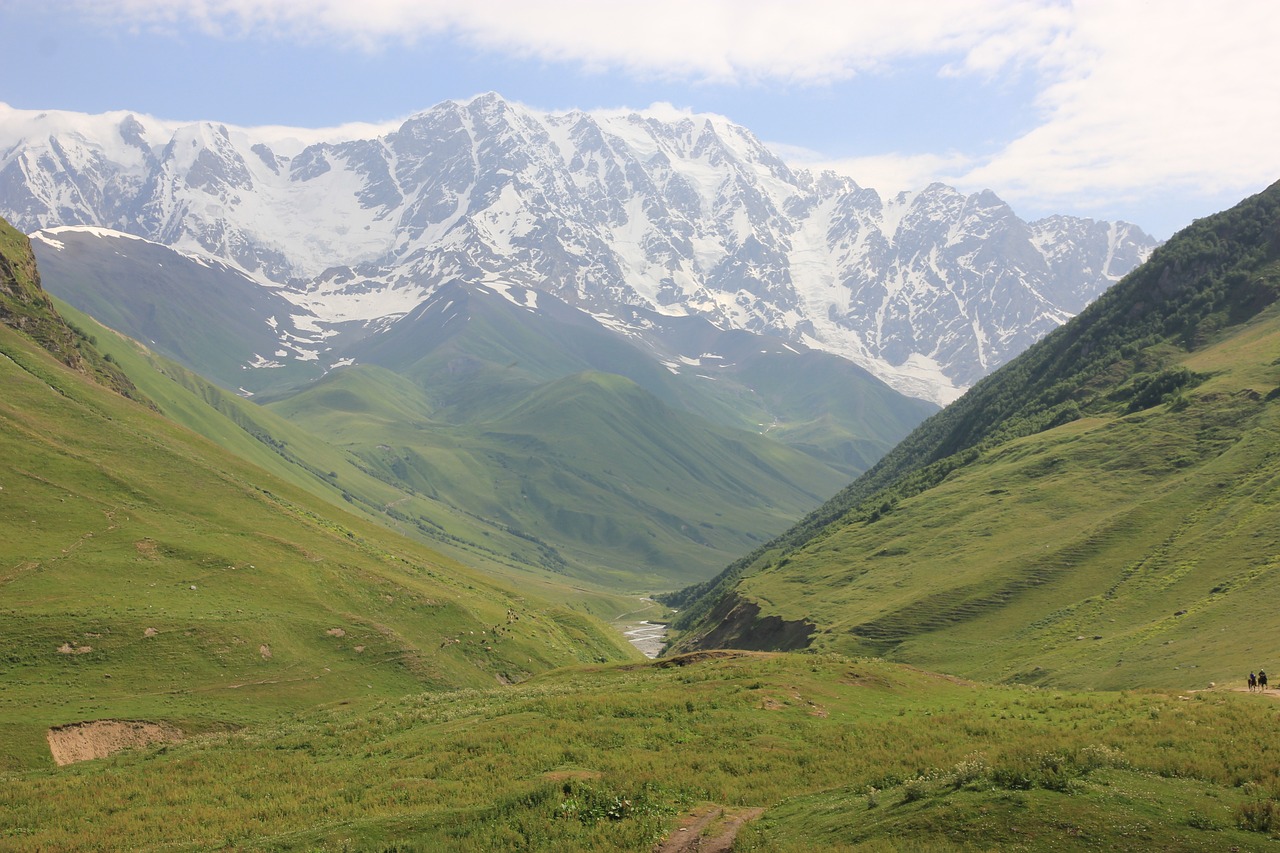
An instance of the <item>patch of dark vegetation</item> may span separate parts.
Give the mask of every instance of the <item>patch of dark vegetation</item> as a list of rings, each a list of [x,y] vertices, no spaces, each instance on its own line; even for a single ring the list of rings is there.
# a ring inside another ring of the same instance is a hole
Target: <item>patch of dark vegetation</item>
[[[1265,798],[1242,804],[1236,811],[1237,826],[1247,831],[1270,834],[1280,829],[1280,802],[1273,798]]]
[[[1195,387],[1207,379],[1209,375],[1195,373],[1183,367],[1177,367],[1154,374],[1138,374],[1128,383],[1109,395],[1110,399],[1120,402],[1128,401],[1124,412],[1132,413],[1173,401],[1176,396]]]
[[[731,595],[721,600],[707,622],[715,627],[705,635],[693,641],[690,647],[694,649],[728,649],[792,651],[807,648],[812,640],[817,625],[805,620],[784,620],[777,616],[760,616],[759,604]]]

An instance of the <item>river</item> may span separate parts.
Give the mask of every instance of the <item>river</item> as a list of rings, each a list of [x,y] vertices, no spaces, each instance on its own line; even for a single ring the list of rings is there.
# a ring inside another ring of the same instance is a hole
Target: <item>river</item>
[[[667,628],[666,624],[644,621],[624,626],[623,633],[632,644],[647,657],[656,658],[662,650],[666,642]]]

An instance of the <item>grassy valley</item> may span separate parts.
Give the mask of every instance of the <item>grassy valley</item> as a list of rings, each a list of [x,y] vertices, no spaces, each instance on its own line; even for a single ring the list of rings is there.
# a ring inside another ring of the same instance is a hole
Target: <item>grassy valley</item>
[[[794,349],[745,333],[726,333],[692,317],[674,322],[669,338],[703,358],[651,351],[549,295],[509,285],[446,282],[412,312],[381,329],[345,327],[319,362],[311,344],[272,343],[292,313],[282,299],[223,266],[199,262],[145,241],[70,230],[37,241],[55,292],[128,335],[150,343],[147,353],[95,331],[111,354],[149,375],[158,371],[170,381],[137,380],[172,400],[167,412],[237,453],[254,437],[253,458],[267,463],[323,497],[340,496],[358,511],[481,566],[546,584],[584,588],[567,594],[596,604],[615,595],[670,590],[711,576],[726,563],[778,533],[873,463],[933,407],[900,396],[842,358]],[[251,405],[234,403],[214,385],[259,392]],[[184,375],[164,354],[201,376]]]
[[[102,718],[160,720],[192,733],[274,719],[301,708],[338,700],[360,702],[421,690],[493,685],[571,662],[631,658],[636,654],[614,631],[559,604],[497,584],[490,577],[327,503],[235,456],[57,360],[25,334],[0,326],[0,527],[7,532],[0,543],[1,762],[7,770],[49,763],[45,732],[50,726]]]
[[[73,311],[75,348],[131,378],[128,400],[104,377],[53,356],[25,333],[0,326],[0,527],[0,716],[0,848],[16,850],[656,850],[857,851],[1270,849],[1280,835],[1280,694],[1233,690],[1248,670],[1275,664],[1280,544],[1280,185],[1223,216],[1198,222],[1081,316],[925,424],[869,472],[773,541],[758,530],[805,498],[843,450],[820,428],[801,454],[731,426],[707,429],[725,394],[698,416],[640,376],[585,367],[550,378],[498,351],[482,359],[460,335],[434,365],[363,361],[262,406],[243,401]],[[584,610],[613,615],[628,604],[616,591],[644,576],[672,582],[696,555],[756,548],[717,577],[667,599],[682,610],[680,653],[649,662]],[[167,725],[168,740],[54,768],[48,729],[99,719]],[[821,404],[780,372],[755,390],[821,421]],[[622,564],[610,547],[646,553],[631,576],[599,568]],[[803,437],[801,422],[772,426]]]

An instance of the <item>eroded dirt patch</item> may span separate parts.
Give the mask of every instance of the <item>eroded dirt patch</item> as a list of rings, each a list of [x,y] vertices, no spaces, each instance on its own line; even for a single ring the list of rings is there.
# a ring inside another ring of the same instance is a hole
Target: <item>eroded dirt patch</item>
[[[111,720],[100,720],[53,727],[46,734],[54,762],[60,766],[80,761],[106,757],[121,750],[159,743],[177,742],[183,740],[185,733],[170,724],[139,721]]]
[[[757,818],[765,811],[761,808],[739,809],[728,809],[713,805],[707,805],[696,810],[687,816],[675,830],[661,843],[653,848],[656,853],[730,853],[739,831],[744,824]]]
[[[597,780],[603,777],[603,773],[599,771],[578,769],[565,769],[561,770],[549,771],[542,774],[544,779],[554,782],[561,782],[573,780],[582,781],[588,781]]]

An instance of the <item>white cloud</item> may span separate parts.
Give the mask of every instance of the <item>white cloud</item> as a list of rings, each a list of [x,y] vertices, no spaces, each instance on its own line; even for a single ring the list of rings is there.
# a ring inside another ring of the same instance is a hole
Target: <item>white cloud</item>
[[[974,165],[972,158],[961,153],[934,154],[930,153],[909,155],[892,153],[840,159],[829,159],[817,152],[785,145],[771,144],[771,148],[790,164],[816,172],[827,170],[851,177],[862,186],[874,189],[884,198],[891,197],[901,191],[917,190],[934,181],[941,181],[955,186]]]
[[[1009,198],[1064,199],[1110,198],[1120,194],[1142,194],[1156,188],[1206,195],[1251,189],[1280,177],[1280,70],[1276,46],[1280,41],[1280,6],[1249,0],[1213,6],[1199,2],[1165,2],[1147,5],[1090,0],[1076,4],[1074,26],[1039,59],[1047,80],[1038,100],[1043,117],[1036,128],[1009,143],[983,163],[958,179],[965,184],[990,186]]]
[[[375,49],[380,43],[445,34],[462,38],[478,47],[550,61],[723,83],[769,79],[811,84],[844,79],[861,72],[886,68],[904,57],[939,55],[963,69],[993,71],[1006,64],[1035,57],[1066,20],[1061,0],[903,0],[851,3],[846,0],[694,0],[652,0],[646,3],[600,2],[596,0],[491,0],[465,4],[452,0],[91,0],[80,0],[85,12],[106,22],[167,28],[186,22],[218,34],[271,33],[301,38],[329,38]]]
[[[841,0],[658,0],[643,3],[515,0],[210,0],[83,0],[83,10],[114,26],[177,28],[193,25],[232,37],[248,33],[334,42],[376,51],[381,45],[437,37],[456,39],[481,50],[645,77],[730,85],[819,86],[861,75],[891,74],[906,63],[935,63],[940,75],[963,75],[998,86],[1009,74],[1031,75],[1039,90],[1027,132],[980,151],[926,151],[946,130],[914,147],[915,153],[880,152],[830,165],[877,189],[945,180],[964,189],[991,188],[1008,199],[1042,207],[1059,203],[1085,212],[1091,204],[1171,192],[1206,198],[1233,191],[1254,190],[1280,176],[1280,6],[1272,0],[1160,0],[883,0],[853,3]]]

